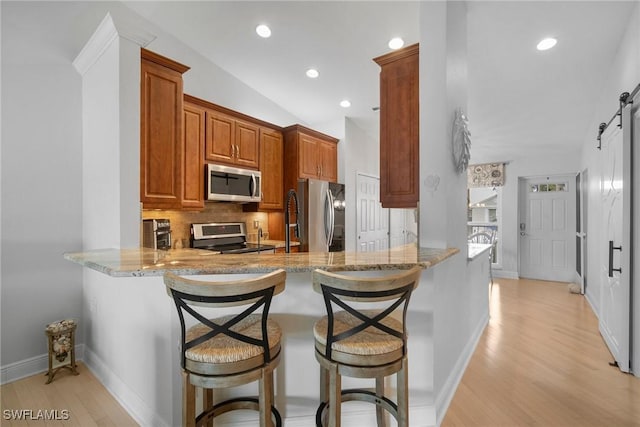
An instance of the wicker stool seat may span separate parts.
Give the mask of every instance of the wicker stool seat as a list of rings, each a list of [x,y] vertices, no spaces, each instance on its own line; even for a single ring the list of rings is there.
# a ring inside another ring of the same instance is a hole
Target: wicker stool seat
[[[320,365],[320,403],[316,415],[316,426],[339,427],[340,423],[342,402],[357,400],[375,404],[378,426],[385,426],[384,410],[388,412],[397,420],[398,426],[408,427],[408,393],[407,336],[405,324],[406,313],[411,293],[418,283],[422,269],[417,267],[405,272],[377,278],[338,275],[318,270],[313,273],[313,289],[323,295],[328,315],[318,320],[314,326],[315,356]],[[341,390],[341,376],[375,379],[375,389],[355,389]],[[397,373],[397,394],[395,402],[385,395],[384,378]],[[386,305],[373,309],[361,309],[363,304]]]
[[[284,290],[286,273],[282,270],[252,279],[229,281],[203,281],[188,279],[166,272],[164,279],[169,295],[173,297],[178,311],[182,332],[183,408],[183,426],[211,425],[214,417],[236,409],[253,409],[259,411],[260,426],[264,427],[282,424],[281,417],[274,405],[273,371],[279,363],[282,333],[278,323],[268,317],[272,297]],[[258,380],[258,397],[235,398],[214,404],[212,390],[243,385]],[[207,318],[198,307],[227,307],[246,306],[237,314]],[[204,389],[202,412],[196,416],[195,387]],[[186,314],[199,322],[187,329],[185,319]]]

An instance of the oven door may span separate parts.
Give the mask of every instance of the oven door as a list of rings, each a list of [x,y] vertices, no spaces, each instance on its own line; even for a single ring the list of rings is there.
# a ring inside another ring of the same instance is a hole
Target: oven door
[[[206,164],[207,171],[206,175],[207,181],[207,200],[212,201],[255,202],[261,202],[261,172],[213,164]]]

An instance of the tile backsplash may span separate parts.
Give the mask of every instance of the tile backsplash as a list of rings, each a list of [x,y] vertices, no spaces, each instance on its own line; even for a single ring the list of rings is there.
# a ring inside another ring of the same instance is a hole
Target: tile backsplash
[[[263,212],[243,212],[242,205],[235,203],[216,202],[214,203],[205,203],[205,209],[201,211],[154,210],[143,210],[142,215],[142,219],[149,219],[166,218],[170,219],[172,232],[172,240],[174,247],[179,240],[185,248],[189,247],[190,227],[191,223],[222,222],[245,222],[248,240],[253,241],[257,240],[257,234],[258,230],[253,226],[255,221],[259,221],[259,225],[263,230],[264,238],[268,239],[268,214]]]

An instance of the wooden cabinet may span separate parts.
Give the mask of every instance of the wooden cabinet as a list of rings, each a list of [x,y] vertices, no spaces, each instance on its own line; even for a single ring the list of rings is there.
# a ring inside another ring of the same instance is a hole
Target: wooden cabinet
[[[205,111],[196,105],[185,101],[183,110],[184,144],[183,169],[183,194],[182,207],[187,208],[200,209],[204,208],[204,157],[205,135]]]
[[[140,200],[145,208],[182,209],[183,195],[183,164],[184,159],[183,136],[183,89],[182,74],[190,68],[142,48],[141,52],[140,137]]]
[[[333,182],[337,181],[337,147],[338,139],[299,125],[294,125],[283,129],[285,144],[285,176],[286,192],[290,188],[297,188],[296,181],[300,178],[320,179]]]
[[[318,149],[318,155],[320,159],[320,179],[332,182],[337,182],[337,143],[325,141],[320,141]]]
[[[262,200],[258,205],[258,210],[281,210],[283,207],[283,181],[284,177],[283,172],[283,137],[281,132],[273,129],[260,127],[260,169],[262,177]]]
[[[416,208],[419,198],[419,45],[416,44],[373,59],[381,66],[380,79],[380,201],[384,208]]]
[[[213,162],[226,164],[246,168],[259,169],[259,126],[244,120],[240,120],[228,114],[209,109],[206,113],[206,145],[205,160]]]

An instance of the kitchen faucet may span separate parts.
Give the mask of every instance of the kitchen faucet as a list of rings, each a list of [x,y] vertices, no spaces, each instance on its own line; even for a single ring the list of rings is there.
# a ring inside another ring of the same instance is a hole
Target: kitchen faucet
[[[258,250],[258,254],[260,253],[261,241],[261,240],[263,237],[263,230],[260,226],[258,229],[257,238]]]
[[[296,238],[300,238],[299,227],[299,223],[298,221],[299,211],[297,194],[294,189],[290,189],[287,194],[286,198],[285,207],[285,252],[290,254],[290,238],[290,228],[293,227],[294,229],[294,234]],[[290,217],[290,204],[293,199],[295,211],[294,209],[296,220],[295,224],[291,224]]]

